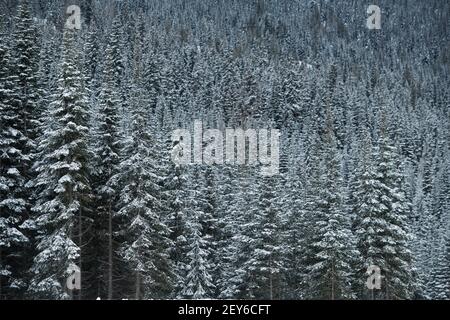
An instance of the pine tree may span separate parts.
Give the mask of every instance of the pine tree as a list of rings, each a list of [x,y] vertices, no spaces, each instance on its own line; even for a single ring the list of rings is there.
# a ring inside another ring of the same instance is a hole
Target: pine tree
[[[429,285],[430,291],[430,298],[434,300],[445,300],[449,299],[448,294],[450,286],[449,278],[448,273],[449,269],[448,258],[448,249],[446,245],[446,238],[441,236],[443,230],[441,230],[441,234],[437,236],[441,239],[436,245],[437,249],[434,253],[433,259],[434,263],[431,270],[430,276],[431,280]]]
[[[83,268],[80,249],[84,244],[83,236],[85,231],[83,227],[84,220],[87,214],[90,189],[89,181],[87,140],[88,136],[88,116],[83,89],[82,76],[78,67],[79,54],[76,50],[75,36],[74,31],[66,30],[64,34],[64,52],[58,86],[49,109],[51,115],[52,123],[48,123],[42,140],[43,146],[39,160],[36,165],[38,174],[36,186],[40,196],[33,210],[37,213],[36,222],[38,229],[38,242],[37,247],[38,253],[35,257],[31,270],[32,280],[28,289],[28,293],[32,298],[65,299],[70,298],[70,292],[65,291],[66,279],[71,275],[70,271],[75,264],[83,273]]]
[[[114,217],[116,210],[116,205],[118,194],[117,190],[112,179],[119,171],[121,132],[119,114],[119,110],[121,103],[116,80],[117,72],[113,52],[113,42],[107,46],[105,61],[103,83],[99,99],[100,100],[97,131],[95,134],[95,150],[96,164],[94,173],[95,181],[96,207],[94,219],[95,239],[92,240],[98,243],[101,249],[97,248],[95,254],[101,258],[96,268],[101,268],[104,278],[100,280],[97,296],[106,295],[108,299],[113,299],[114,279],[114,262],[117,258],[115,253],[117,245],[114,235],[115,224]]]
[[[124,242],[120,245],[119,254],[132,272],[134,276],[132,293],[135,299],[150,298],[154,299],[167,297],[171,290],[171,283],[173,271],[168,251],[172,244],[169,237],[170,231],[161,212],[161,204],[160,171],[156,164],[158,159],[155,138],[150,135],[148,131],[151,123],[146,108],[148,100],[142,86],[141,44],[137,44],[135,48],[134,79],[131,104],[132,118],[131,136],[125,140],[118,174],[114,178],[122,190],[120,195],[118,216],[125,222],[121,225]]]
[[[205,168],[204,177],[205,184],[202,184],[203,189],[202,193],[205,199],[203,206],[205,214],[205,218],[203,222],[203,226],[206,238],[209,242],[210,255],[209,259],[211,267],[212,282],[215,288],[212,298],[218,298],[220,292],[217,284],[221,276],[221,262],[219,251],[220,247],[219,244],[223,237],[223,233],[224,223],[221,218],[223,218],[219,215],[218,204],[218,200],[216,174],[216,172],[212,167]]]
[[[238,92],[238,82],[239,76],[237,68],[237,62],[231,57],[227,57],[222,68],[222,72],[223,76],[218,86],[218,96],[219,103],[222,107],[224,116],[224,121],[225,125],[231,126],[231,122],[235,120],[236,108],[239,99]]]
[[[94,22],[89,27],[89,29],[86,35],[86,38],[84,46],[84,72],[86,79],[86,88],[88,89],[90,101],[91,105],[96,105],[98,97],[100,93],[100,77],[101,73],[100,52],[98,34],[98,28]],[[108,53],[105,52],[106,56],[111,56],[111,48],[109,48],[110,52]],[[107,47],[111,47],[111,43],[108,43]]]
[[[305,276],[304,259],[303,255],[306,244],[306,238],[307,222],[305,217],[307,213],[306,206],[306,172],[304,168],[305,158],[304,145],[300,132],[296,130],[292,135],[293,137],[290,144],[291,148],[287,153],[291,156],[288,161],[290,170],[287,172],[286,177],[282,184],[287,186],[284,192],[282,202],[280,208],[282,216],[281,223],[283,228],[282,239],[283,243],[282,250],[284,268],[283,281],[283,299],[300,299],[304,297],[304,280]]]
[[[359,197],[363,199],[362,204],[357,210],[359,226],[357,227],[359,239],[359,245],[366,268],[370,264],[376,265],[381,269],[382,277],[382,288],[380,292],[370,292],[371,298],[398,299],[404,299],[411,298],[415,289],[411,253],[409,247],[409,243],[411,236],[409,226],[409,206],[404,191],[404,178],[401,170],[401,166],[397,159],[396,148],[390,144],[387,133],[382,130],[379,141],[379,147],[373,157],[375,162],[374,166],[370,165],[362,175],[359,192]]]
[[[0,299],[6,299],[15,297],[12,288],[24,286],[21,282],[20,275],[16,273],[19,266],[14,263],[16,257],[22,255],[24,247],[29,241],[24,232],[20,227],[24,220],[26,209],[26,200],[22,198],[24,189],[25,179],[20,173],[24,156],[18,147],[20,139],[23,139],[23,134],[18,130],[18,126],[20,119],[18,110],[14,108],[15,104],[11,101],[11,92],[14,87],[11,75],[10,64],[12,63],[9,51],[3,44],[7,43],[6,35],[1,35],[2,41],[0,45],[0,80],[0,125],[0,220]]]
[[[120,197],[120,209],[117,214],[129,222],[126,231],[125,241],[121,246],[120,252],[122,257],[129,265],[135,276],[134,287],[134,299],[149,298],[161,298],[166,296],[170,290],[171,267],[167,251],[171,244],[169,237],[169,230],[163,222],[158,210],[160,208],[158,195],[160,191],[158,183],[159,179],[155,166],[154,151],[152,138],[146,133],[146,119],[143,107],[138,104],[133,104],[133,134],[131,138],[124,142],[123,159],[120,166],[119,180],[123,190]]]
[[[248,289],[249,298],[268,299],[281,299],[281,276],[283,272],[283,266],[280,231],[281,220],[277,190],[278,182],[276,177],[265,177],[260,180],[260,194],[255,214],[256,224],[253,233],[252,246],[253,250],[244,266],[248,273],[249,280]]]
[[[430,196],[426,196],[424,193],[424,165],[425,161],[421,159],[418,164],[417,171],[414,178],[415,186],[415,192],[412,201],[412,228],[415,239],[412,251],[414,258],[414,264],[418,271],[418,282],[417,286],[422,295],[429,297],[429,287],[431,273],[431,269],[433,265],[433,259],[430,257],[432,252],[429,248],[431,240],[432,242],[434,226],[436,224],[432,214]]]
[[[246,237],[242,235],[243,219],[240,196],[241,195],[238,183],[237,173],[237,169],[230,165],[224,165],[218,178],[222,182],[218,189],[218,206],[217,210],[219,219],[218,223],[222,228],[222,234],[218,242],[217,256],[220,262],[217,266],[219,270],[216,270],[218,276],[215,282],[219,293],[218,297],[222,299],[230,299],[237,298],[239,293],[239,287],[242,283],[242,279],[243,273],[241,269],[242,258],[240,253],[244,255],[249,253],[247,251],[243,252],[240,250],[245,241]]]
[[[212,282],[213,280],[211,273],[214,267],[211,263],[211,258],[213,247],[211,238],[206,227],[211,217],[206,209],[204,194],[199,187],[199,181],[201,177],[199,173],[200,169],[196,169],[194,175],[194,182],[190,191],[189,209],[187,211],[188,216],[185,227],[187,232],[186,240],[187,258],[187,268],[183,285],[181,290],[180,297],[191,299],[201,299],[212,298],[214,294],[215,286]]]
[[[370,137],[367,131],[361,150],[361,158],[359,164],[360,170],[357,171],[358,176],[353,191],[353,197],[355,201],[353,210],[356,216],[356,231],[358,247],[362,257],[362,263],[361,270],[357,273],[361,277],[370,266],[377,266],[381,267],[383,259],[383,252],[380,246],[380,240],[382,239],[384,230],[387,222],[380,218],[382,211],[382,206],[379,201],[381,193],[380,186],[377,179],[378,178],[375,164],[372,158],[373,154],[373,150]],[[377,294],[374,288],[368,291],[366,290],[364,281],[358,281],[358,286],[357,290],[361,293],[363,298],[369,298],[374,299]]]
[[[378,180],[382,185],[381,192],[379,200],[382,207],[382,217],[386,220],[386,224],[383,237],[381,241],[385,261],[385,265],[378,266],[384,271],[384,288],[385,298],[390,299],[399,299],[410,298],[414,290],[414,274],[411,264],[411,253],[409,247],[411,237],[409,223],[409,206],[403,190],[404,186],[404,177],[401,171],[402,167],[397,159],[396,148],[389,143],[387,133],[382,133],[380,139],[380,152],[377,169]]]
[[[4,45],[8,44],[6,36],[2,35],[2,45],[0,55],[2,62],[0,95],[1,126],[0,131],[0,211],[2,240],[0,246],[0,260],[2,260],[2,275],[0,275],[0,290],[7,297],[23,297],[29,279],[25,272],[30,265],[33,252],[32,247],[33,223],[30,219],[30,201],[31,183],[34,178],[32,167],[36,152],[36,141],[39,130],[39,90],[37,80],[39,50],[37,46],[37,36],[31,15],[28,1],[24,0],[19,4],[15,21],[15,31],[12,39],[9,43],[13,50],[7,49]]]
[[[109,53],[112,65],[112,71],[113,73],[112,78],[115,83],[114,88],[116,88],[120,101],[120,105],[118,106],[119,114],[121,121],[121,129],[124,135],[129,129],[129,113],[128,115],[130,97],[128,91],[133,87],[130,83],[130,75],[133,75],[132,67],[128,68],[127,67],[125,59],[125,53],[127,52],[124,47],[124,34],[123,30],[124,28],[121,22],[120,15],[118,15],[113,20],[110,33],[110,37],[108,38],[110,51]]]
[[[323,142],[323,160],[319,165],[320,187],[317,197],[317,208],[312,212],[317,216],[311,221],[313,234],[308,244],[309,248],[309,259],[307,263],[307,277],[309,284],[309,294],[311,298],[328,299],[344,299],[353,298],[354,294],[351,289],[354,278],[354,268],[358,253],[351,229],[351,222],[348,212],[345,212],[341,172],[340,171],[340,157],[338,152],[336,139],[331,124],[331,116],[328,112],[326,135]]]
[[[15,41],[14,48],[14,78],[15,86],[13,94],[14,102],[19,104],[21,108],[20,111],[22,130],[27,140],[22,142],[24,145],[24,152],[31,157],[27,160],[30,162],[33,160],[32,155],[35,148],[35,139],[39,133],[39,124],[38,120],[40,115],[38,103],[39,99],[39,92],[37,74],[39,66],[38,61],[39,57],[38,38],[36,28],[34,24],[29,5],[28,0],[22,0],[17,10],[17,15],[15,19],[15,32],[14,37]],[[28,165],[29,170],[30,170],[30,165]]]
[[[181,148],[183,141],[172,141],[171,130],[174,129],[172,121],[176,121],[170,117],[170,107],[165,102],[163,97],[158,104],[164,104],[164,108],[166,109],[161,137],[163,154],[162,159],[165,165],[164,176],[161,182],[162,186],[162,210],[166,218],[166,223],[170,230],[170,235],[173,245],[170,249],[170,257],[174,265],[174,287],[171,296],[177,298],[183,287],[185,274],[187,266],[186,254],[187,252],[187,238],[188,232],[186,228],[187,220],[187,203],[188,195],[187,190],[188,180],[185,167],[173,161],[173,157],[180,156]]]
[[[150,98],[150,104],[149,106],[150,110],[155,111],[157,104],[157,99],[160,92],[161,83],[160,67],[161,69],[160,63],[159,56],[153,52],[150,52],[145,55],[146,61],[144,68],[144,86],[149,94]]]

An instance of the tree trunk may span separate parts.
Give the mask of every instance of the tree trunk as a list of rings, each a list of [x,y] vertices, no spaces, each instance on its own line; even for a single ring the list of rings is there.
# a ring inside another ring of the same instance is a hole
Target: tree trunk
[[[334,259],[332,262],[332,266],[331,283],[331,300],[335,300],[335,268]]]
[[[111,202],[109,203],[108,224],[108,298],[110,301],[113,297],[113,259],[112,238],[112,217]]]
[[[79,265],[80,275],[79,273],[80,281],[80,286],[78,294],[78,299],[81,300],[82,298],[82,260],[83,238],[83,237],[82,219],[83,219],[82,209],[80,207],[79,214],[79,221],[78,230],[79,236],[78,234],[79,240],[80,253],[79,260]]]
[[[273,283],[272,266],[272,256],[270,259],[269,268],[270,266],[269,273],[270,271],[269,275],[270,274],[269,278],[270,282],[270,300],[273,300]]]
[[[68,195],[68,204],[71,204],[73,200],[73,195],[72,190],[69,186]],[[70,229],[70,234],[69,236],[72,241],[75,241],[74,230],[75,226],[71,226]],[[74,298],[73,290],[69,290],[70,301],[71,300],[75,299]],[[66,285],[66,290],[68,289]],[[80,253],[81,255],[81,252]]]
[[[2,300],[2,285],[1,276],[0,279],[0,300]],[[2,264],[2,251],[0,247],[0,267]]]
[[[135,298],[136,300],[140,300],[141,296],[140,290],[141,284],[141,275],[139,271],[137,271],[136,274],[136,283],[135,294]]]

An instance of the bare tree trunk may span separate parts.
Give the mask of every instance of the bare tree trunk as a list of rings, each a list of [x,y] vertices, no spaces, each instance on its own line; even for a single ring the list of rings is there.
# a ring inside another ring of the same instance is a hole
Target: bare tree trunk
[[[73,200],[73,193],[71,188],[69,186],[68,195],[68,203],[71,204]],[[72,241],[76,240],[75,239],[74,234],[74,226],[70,226],[70,234],[69,236]],[[73,290],[70,290],[69,288],[69,292],[70,300],[73,300],[74,298]],[[68,289],[66,286],[66,290]],[[80,254],[81,256],[81,253]]]
[[[79,240],[80,253],[79,258],[79,268],[80,272],[79,277],[80,285],[79,289],[78,298],[80,301],[82,298],[82,261],[83,235],[82,221],[83,217],[82,210],[80,207],[79,214],[79,221],[78,230],[79,236],[78,234]]]
[[[270,266],[269,270],[270,274],[269,278],[270,282],[270,300],[273,300],[273,283],[272,266],[272,256],[270,259],[269,267]]]
[[[386,294],[386,300],[390,300],[389,286],[388,284],[387,277],[385,277]]]
[[[331,300],[335,300],[335,268],[334,259],[332,262],[332,267],[331,284]]]
[[[1,276],[0,279],[0,300],[2,300],[2,287]],[[2,264],[2,251],[0,247],[0,267]]]
[[[113,262],[112,235],[112,218],[111,201],[109,204],[108,225],[108,298],[110,301],[113,297]]]
[[[140,300],[141,296],[140,290],[141,284],[141,275],[139,271],[137,271],[136,274],[136,283],[135,294],[135,298],[136,300]]]

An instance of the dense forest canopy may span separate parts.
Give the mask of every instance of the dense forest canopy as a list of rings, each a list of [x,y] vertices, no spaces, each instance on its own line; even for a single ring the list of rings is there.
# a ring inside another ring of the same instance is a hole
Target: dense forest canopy
[[[169,0],[0,0],[0,299],[176,299],[450,299],[450,91],[450,2],[438,0],[359,1],[355,0]],[[170,159],[176,143],[171,139],[174,129],[193,130],[194,121],[202,121],[204,128],[280,129],[280,171],[278,175],[262,176],[259,165],[179,165]],[[81,30],[65,28],[68,5],[80,6]],[[381,29],[367,29],[368,6],[374,4],[381,8]],[[381,271],[381,287],[367,287],[368,269]],[[81,276],[76,287],[67,284],[75,269]]]

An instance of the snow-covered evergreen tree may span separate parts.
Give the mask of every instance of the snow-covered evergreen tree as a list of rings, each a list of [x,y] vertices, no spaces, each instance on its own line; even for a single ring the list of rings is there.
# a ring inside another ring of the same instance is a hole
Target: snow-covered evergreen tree
[[[15,297],[11,289],[19,285],[24,286],[16,270],[20,267],[14,263],[14,257],[23,254],[24,246],[29,240],[20,227],[24,220],[27,208],[27,202],[24,198],[24,185],[26,181],[21,171],[25,156],[20,149],[20,141],[25,139],[20,129],[21,117],[16,103],[12,100],[14,85],[11,68],[13,64],[9,50],[6,46],[8,40],[5,34],[1,34],[0,59],[1,63],[0,72],[0,121],[0,239],[0,298],[6,299]],[[17,281],[17,285],[13,284]]]
[[[205,207],[205,193],[199,188],[201,176],[198,168],[194,174],[195,182],[190,186],[194,187],[190,191],[190,200],[188,200],[189,208],[187,211],[187,217],[185,226],[186,234],[186,268],[184,276],[183,283],[179,297],[187,299],[202,299],[213,298],[215,287],[211,273],[214,267],[211,262],[213,252],[212,239],[206,228],[209,217],[207,207]]]
[[[350,214],[346,212],[344,204],[342,179],[340,169],[341,160],[337,146],[337,142],[331,124],[331,115],[327,114],[328,124],[322,147],[323,160],[319,163],[320,177],[320,188],[317,195],[317,208],[311,213],[316,215],[313,221],[311,243],[308,242],[310,259],[307,266],[307,277],[309,285],[308,295],[312,298],[327,299],[346,299],[356,297],[351,287],[355,277],[355,261],[359,255],[351,228]]]
[[[378,219],[384,220],[383,225],[382,237],[378,239],[382,252],[383,259],[379,266],[381,268],[383,276],[383,284],[382,291],[385,299],[404,299],[411,298],[415,288],[414,271],[411,264],[412,260],[410,249],[410,244],[411,236],[409,223],[410,219],[410,206],[405,197],[404,188],[404,177],[402,171],[402,166],[398,159],[398,155],[396,149],[389,140],[388,132],[381,132],[379,143],[379,153],[377,159],[377,167],[376,172],[379,185],[379,195],[378,199],[380,211]]]
[[[306,218],[307,213],[306,200],[306,172],[303,164],[305,160],[304,144],[300,133],[297,129],[293,134],[291,148],[292,152],[288,152],[292,157],[289,161],[288,181],[282,181],[287,188],[281,196],[280,210],[281,212],[281,227],[283,228],[282,239],[282,253],[284,269],[283,280],[283,299],[302,299],[306,293],[304,289],[305,272],[304,259],[304,253],[306,245],[306,234],[308,222]]]
[[[36,215],[36,224],[38,228],[38,236],[37,253],[31,269],[32,279],[28,289],[28,294],[34,298],[45,298],[62,299],[69,298],[70,292],[66,291],[66,280],[71,274],[71,270],[75,264],[83,272],[82,259],[80,253],[80,247],[84,245],[84,232],[83,223],[89,209],[90,191],[89,175],[87,162],[89,155],[87,148],[88,132],[87,124],[89,118],[83,90],[83,78],[79,68],[79,54],[75,40],[76,35],[74,31],[67,29],[64,34],[63,53],[57,90],[52,98],[53,102],[48,108],[52,123],[47,123],[42,141],[43,146],[36,167],[38,174],[35,185],[39,193],[39,198],[33,209]]]
[[[156,164],[158,159],[155,138],[150,135],[148,131],[150,120],[146,107],[146,94],[142,88],[142,72],[140,60],[137,59],[134,68],[134,86],[131,104],[132,112],[132,120],[131,135],[125,139],[118,172],[114,178],[117,182],[117,186],[122,190],[119,197],[117,216],[124,221],[119,232],[124,235],[124,242],[120,245],[119,254],[133,272],[133,278],[131,292],[134,299],[151,298],[155,299],[167,297],[171,290],[172,268],[168,249],[173,245],[169,238],[170,231],[161,212],[162,207],[160,202],[161,196],[159,169]]]
[[[259,196],[254,218],[256,223],[253,230],[249,231],[253,233],[251,241],[252,251],[244,265],[249,281],[247,291],[247,298],[277,299],[281,299],[281,276],[283,272],[282,246],[280,232],[281,219],[280,214],[280,206],[278,192],[279,181],[273,177],[265,177],[260,180]]]
[[[95,169],[93,175],[95,178],[94,183],[96,198],[96,208],[94,218],[95,238],[93,241],[99,242],[100,252],[95,253],[101,256],[100,265],[96,266],[103,271],[106,276],[101,280],[99,285],[101,288],[97,294],[106,294],[108,299],[113,299],[114,269],[114,262],[116,259],[115,249],[117,248],[117,242],[114,235],[116,224],[114,220],[117,208],[116,204],[118,195],[117,188],[112,179],[119,171],[121,133],[119,113],[121,101],[117,84],[118,68],[114,55],[114,45],[116,45],[113,36],[113,41],[107,45],[104,68],[103,82],[99,98],[100,102],[98,112],[97,129],[95,133],[95,139],[93,143],[95,147]]]
[[[39,88],[37,79],[39,58],[38,37],[31,13],[28,0],[20,1],[14,21],[15,29],[12,39],[8,39],[3,35],[1,57],[2,61],[1,110],[0,157],[2,172],[0,176],[1,181],[0,206],[3,240],[0,249],[3,253],[4,272],[6,278],[0,286],[2,291],[7,291],[2,287],[7,284],[9,295],[23,297],[29,278],[25,273],[29,267],[34,253],[32,247],[32,230],[34,226],[30,218],[31,199],[30,195],[32,182],[35,176],[32,167],[35,159],[40,116],[39,102],[41,92]],[[13,262],[13,268],[8,271],[10,267]],[[11,47],[7,48],[8,43]]]
[[[158,210],[160,208],[159,197],[158,173],[155,169],[154,149],[151,144],[155,142],[146,134],[146,124],[144,111],[137,106],[138,111],[134,111],[133,120],[133,137],[124,141],[123,159],[120,164],[118,179],[123,190],[120,196],[118,215],[129,221],[126,231],[125,243],[122,244],[120,250],[122,258],[129,264],[134,273],[134,298],[138,299],[147,298],[162,298],[170,291],[171,267],[167,249],[172,245],[169,239],[169,230],[165,224]]]
[[[383,257],[383,253],[379,243],[383,237],[386,221],[381,218],[382,209],[382,205],[379,201],[381,194],[380,185],[378,181],[378,177],[373,157],[373,149],[371,139],[366,130],[366,135],[361,147],[358,175],[356,183],[353,190],[353,197],[355,201],[353,210],[355,214],[356,233],[358,245],[362,258],[361,270],[358,270],[358,291],[361,292],[363,298],[374,299],[377,293],[376,289],[368,290],[365,285],[364,276],[367,269],[372,266],[377,266],[381,268]]]

